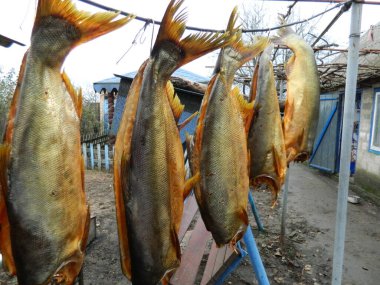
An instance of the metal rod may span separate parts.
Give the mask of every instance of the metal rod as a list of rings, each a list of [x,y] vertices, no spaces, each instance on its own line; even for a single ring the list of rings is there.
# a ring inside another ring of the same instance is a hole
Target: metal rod
[[[328,3],[341,3],[348,2],[345,0],[298,0],[298,2],[308,2],[313,3],[311,2]],[[353,2],[364,4],[376,5],[380,5],[380,1],[374,1],[368,0],[370,1],[360,0],[354,0]],[[274,2],[291,2],[295,0],[265,0],[263,1]]]
[[[281,247],[283,247],[285,242],[286,226],[287,205],[288,195],[289,181],[290,171],[290,167],[288,167],[287,170],[285,179],[285,183],[283,191],[282,202],[282,208],[281,223],[280,242]]]
[[[341,8],[337,14],[327,26],[317,38],[311,45],[311,47],[314,47],[325,34],[333,25],[340,17],[343,14],[349,10],[351,6],[352,2],[346,2]]]
[[[360,34],[362,11],[362,5],[358,3],[353,3],[351,11],[351,23],[349,39],[349,46],[346,83],[345,88],[344,111],[343,117],[342,140],[340,159],[339,184],[338,189],[337,207],[335,233],[334,247],[332,285],[340,285],[342,282],[342,275],[344,256],[344,250],[345,234],[347,215],[347,204],[349,181],[352,143],[353,125],[355,108],[355,101],[357,81],[359,52]]]
[[[254,217],[259,230],[259,231],[263,231],[265,230],[260,218],[258,211],[255,205],[254,199],[252,194],[250,190],[249,193],[249,201]]]
[[[266,32],[271,31],[285,27],[290,26],[308,21],[309,21],[326,13],[330,12],[330,11],[339,7],[348,0],[342,1],[334,6],[322,12],[312,16],[307,19],[284,25],[272,27],[273,28],[253,29],[242,29],[242,33],[247,33]],[[90,0],[78,0],[87,4],[107,11],[120,12],[120,15],[128,16],[133,14],[120,10],[104,5],[94,2]],[[186,26],[186,29],[195,31],[204,32],[215,32],[222,33],[226,30],[220,30],[201,28],[189,26]],[[135,19],[141,21],[155,25],[160,25],[161,21],[151,19],[138,16],[135,16]],[[347,1],[353,1],[349,0]]]
[[[243,259],[247,254],[247,252],[242,249],[239,241],[237,244],[237,248],[239,252],[239,257],[236,258],[228,267],[222,274],[215,282],[214,284],[217,285],[223,285],[225,280],[238,266]]]
[[[250,226],[248,226],[245,234],[243,238],[246,245],[247,251],[251,262],[255,272],[256,277],[258,281],[259,285],[268,285],[270,284],[263,264],[256,243]]]

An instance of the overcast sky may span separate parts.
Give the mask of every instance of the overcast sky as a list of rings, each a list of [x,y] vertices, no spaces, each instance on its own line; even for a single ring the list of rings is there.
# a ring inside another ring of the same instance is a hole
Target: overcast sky
[[[154,41],[158,26],[148,26],[142,36],[137,38],[137,43],[130,49],[132,42],[139,30],[143,27],[144,23],[134,20],[122,28],[78,47],[70,53],[64,64],[64,68],[74,83],[78,85],[87,85],[105,78],[112,77],[114,73],[125,73],[136,70],[149,55],[152,35]],[[277,13],[285,13],[292,1],[286,2],[243,0],[185,0],[183,5],[188,13],[188,25],[202,28],[225,29],[230,13],[236,4],[241,12],[244,5],[247,9],[255,1],[265,9],[265,22],[264,27],[277,25]],[[11,1],[0,1],[0,33],[26,43],[26,48],[14,44],[9,48],[0,48],[0,66],[5,69],[14,68],[18,70],[23,55],[29,44],[31,28],[33,24],[37,0],[13,0]],[[169,0],[93,0],[100,3],[144,17],[161,20]],[[350,12],[343,15],[328,33],[329,38],[343,47],[347,46],[350,21]],[[335,5],[330,3],[302,3],[298,2],[294,10],[301,19],[306,18],[323,11]],[[213,69],[205,67],[214,65],[216,58],[215,54],[205,56],[183,67],[204,76],[210,76]],[[380,6],[376,5],[364,5],[363,9],[362,32],[366,31],[370,26],[379,22]],[[338,11],[338,8],[311,22],[321,32]],[[75,0],[78,8],[95,12],[100,10]],[[118,64],[117,62],[130,47],[128,52]]]

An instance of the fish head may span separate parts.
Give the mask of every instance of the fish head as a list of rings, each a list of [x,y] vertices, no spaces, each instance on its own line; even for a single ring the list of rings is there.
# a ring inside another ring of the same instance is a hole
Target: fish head
[[[58,17],[48,16],[41,19],[40,24],[33,32],[31,40],[31,44],[33,47],[33,54],[49,66],[53,67],[61,65],[66,57],[77,41],[82,37],[79,29],[67,21]]]

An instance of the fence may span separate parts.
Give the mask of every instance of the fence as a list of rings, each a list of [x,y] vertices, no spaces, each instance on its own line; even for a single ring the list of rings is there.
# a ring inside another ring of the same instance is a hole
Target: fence
[[[88,143],[99,144],[104,144],[108,142],[109,136],[109,131],[107,130],[103,130],[103,131],[95,133],[82,134],[81,137],[81,141],[82,145],[84,143],[90,144]]]
[[[93,143],[88,143],[90,144],[82,143],[82,152],[84,160],[85,168],[88,169],[95,169],[100,171],[103,170],[109,171],[113,168],[114,146],[110,147],[106,144],[103,145],[99,144],[94,145]]]

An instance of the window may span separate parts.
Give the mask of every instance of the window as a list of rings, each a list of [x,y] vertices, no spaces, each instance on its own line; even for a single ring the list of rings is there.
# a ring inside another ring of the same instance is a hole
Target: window
[[[379,91],[375,93],[374,100],[371,124],[370,148],[370,151],[380,154],[380,91]]]

